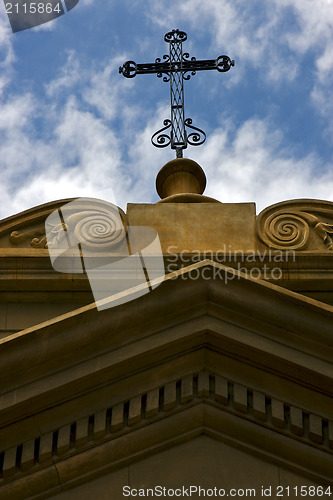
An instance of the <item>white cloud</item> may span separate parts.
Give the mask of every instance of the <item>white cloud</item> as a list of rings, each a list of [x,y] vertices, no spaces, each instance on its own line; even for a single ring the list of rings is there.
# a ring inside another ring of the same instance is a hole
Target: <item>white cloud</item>
[[[296,51],[303,54],[312,49],[316,49],[319,55],[331,41],[332,37],[333,15],[332,4],[326,0],[275,0],[276,3],[282,7],[291,9],[296,19],[296,24],[290,28],[285,36],[288,41],[291,50]]]
[[[257,0],[250,2],[239,0],[232,2],[228,0],[185,0],[180,4],[174,0],[158,2],[151,0],[147,6],[147,15],[158,25],[165,28],[178,27],[182,23],[190,23],[197,32],[211,35],[213,46],[234,50],[244,63],[249,61],[259,67],[265,62],[262,69],[270,71],[270,66],[275,63],[265,57],[273,53],[281,57],[281,52],[287,44],[291,52],[298,54],[303,54],[312,49],[317,49],[317,59],[332,40],[333,13],[332,4],[327,0],[275,0],[268,2]],[[279,77],[285,79],[285,72]]]
[[[205,170],[208,178],[206,194],[223,202],[256,202],[258,211],[271,204],[290,199],[305,198],[333,200],[333,172],[332,165],[326,165],[316,156],[311,154],[303,158],[293,157],[292,152],[284,144],[284,138],[282,132],[275,129],[268,121],[256,119],[249,119],[237,130],[217,130],[209,138],[205,147],[191,155]]]
[[[314,106],[320,114],[328,119],[328,132],[332,133],[333,129],[333,98],[332,91],[333,69],[333,3],[329,0],[285,0],[281,0],[281,4],[292,8],[297,21],[295,28],[287,33],[286,37],[290,50],[304,56],[301,61],[307,72],[314,73],[314,83],[311,94]]]
[[[151,202],[157,199],[154,188],[156,174],[163,164],[175,155],[169,149],[161,150],[151,147],[150,138],[169,115],[169,107],[147,107],[130,95],[134,82],[118,77],[118,66],[127,58],[123,55],[96,64],[94,68],[83,67],[78,54],[70,49],[66,61],[55,79],[45,84],[45,95],[12,95],[0,105],[1,161],[5,189],[0,218],[50,200],[79,196],[107,197],[103,190],[109,188],[114,190],[120,207],[126,208],[126,202]],[[333,18],[323,0],[318,0],[321,9],[310,9],[313,2],[296,0],[257,1],[253,2],[218,0],[185,0],[181,2],[147,2],[145,15],[167,30],[190,23],[197,37],[195,56],[201,57],[200,36],[211,40],[210,51],[222,52],[236,58],[237,70],[229,73],[225,85],[233,85],[245,77],[250,64],[267,83],[278,85],[288,78],[290,83],[297,77],[302,64],[309,64],[313,84],[311,96],[320,113],[330,119],[329,112],[333,107],[331,87],[333,60],[329,29]],[[224,128],[209,134],[205,147],[188,149],[185,154],[199,162],[206,172],[208,183],[206,194],[226,202],[256,201],[259,209],[276,202],[290,198],[308,198],[333,199],[333,177],[324,161],[312,153],[301,158],[283,144],[288,144],[282,132],[266,118],[249,118],[236,129],[230,117],[224,124]],[[8,25],[0,18],[0,37],[4,76],[0,78],[0,88],[10,80],[14,55]],[[188,51],[194,43],[189,30]],[[34,122],[37,117],[44,124],[38,127]],[[289,14],[296,22],[287,22]],[[310,64],[307,59],[309,52],[312,58]]]
[[[0,120],[0,129],[4,130],[6,129],[8,133],[11,132],[15,132],[19,128],[23,128],[31,118],[34,108],[34,100],[31,94],[25,94],[18,96],[14,97],[7,100],[1,109]]]
[[[30,94],[12,95],[0,108],[0,131],[3,137],[1,144],[1,166],[4,173],[2,178],[5,185],[0,211],[2,217],[28,208],[34,205],[66,196],[88,196],[106,188],[108,183],[113,184],[117,181],[118,193],[122,192],[122,176],[118,170],[120,161],[119,142],[116,136],[103,120],[87,109],[84,103],[74,96],[78,82],[76,75],[80,70],[79,65],[75,64],[75,71],[72,75],[67,69],[73,56],[69,53],[69,58],[57,79],[48,86],[48,93],[52,98],[52,102],[42,96],[38,99]],[[45,122],[41,130],[37,129],[35,123],[36,118]],[[86,75],[84,86],[94,85]],[[66,92],[57,92],[61,87]],[[99,92],[98,85],[94,91]],[[67,95],[65,103],[62,98]]]
[[[15,60],[14,50],[13,50],[10,26],[8,20],[5,15],[1,15],[0,18],[0,98],[6,86],[9,84],[12,73],[12,66]]]
[[[47,160],[44,153],[48,148],[45,144],[44,148],[36,145],[31,129],[30,125],[35,117],[36,111],[36,101],[30,93],[18,96],[12,97],[4,104],[0,108],[1,157],[2,177],[3,181],[8,183],[8,188],[14,188],[18,181],[17,176],[18,170],[21,176],[25,176],[30,170],[34,168],[36,159],[39,155],[39,161],[43,161]]]
[[[104,119],[109,120],[119,116],[120,112],[124,117],[124,113],[120,105],[122,93],[123,94],[128,91],[128,88],[132,86],[132,82],[122,80],[119,78],[115,78],[118,74],[118,68],[124,61],[125,57],[121,54],[116,57],[106,62],[105,66],[101,71],[93,72],[90,76],[88,85],[83,89],[82,93],[84,101],[94,107]]]
[[[55,79],[45,85],[46,92],[49,97],[51,97],[58,93],[74,86],[79,82],[82,77],[82,70],[80,69],[79,62],[77,58],[74,50],[67,50],[68,57],[66,62],[60,71],[60,75]]]
[[[250,66],[258,71],[258,82],[276,86],[294,82],[302,73],[307,72],[312,82],[312,86],[309,90],[309,101],[312,100],[314,110],[327,120],[327,132],[333,131],[333,104],[332,99],[333,63],[333,3],[329,0],[275,0],[267,2],[260,0],[251,1],[237,0],[231,2],[227,0],[187,0],[179,3],[174,0],[158,2],[151,0],[147,6],[147,14],[154,23],[169,30],[171,26],[182,28],[183,24],[190,24],[193,32],[203,36],[209,35],[212,41],[210,51],[215,50],[222,51],[236,60],[237,71],[232,71],[223,84],[230,87],[245,78]]]
[[[186,0],[170,9],[164,14],[166,6],[163,2],[150,2],[151,15],[154,22],[167,27],[190,23],[194,32],[202,36],[209,34],[211,38],[211,48],[228,54],[241,64],[238,68],[238,79],[248,64],[260,69],[262,75],[271,79],[281,79],[281,74],[275,70],[279,51],[279,46],[284,43],[279,27],[283,17],[283,11],[273,2],[245,2],[241,0],[230,2],[226,0]],[[291,74],[285,71],[283,80]]]
[[[133,107],[126,103],[128,88],[120,90],[114,80],[111,69],[117,64],[108,62],[98,73],[90,74],[78,67],[77,71],[86,76],[81,82],[80,92],[74,97],[74,88],[78,91],[76,77],[63,81],[65,70],[60,71],[59,77],[47,87],[53,89],[55,102],[53,108],[47,108],[47,102],[38,101],[29,94],[17,97],[3,105],[0,124],[7,138],[2,150],[5,164],[7,195],[2,206],[2,217],[51,200],[80,196],[107,197],[103,190],[109,187],[115,191],[118,204],[126,209],[126,202],[151,202],[157,199],[154,189],[155,177],[161,166],[171,158],[170,149],[162,150],[153,148],[150,143],[150,136],[161,127],[169,112],[168,105],[149,112],[145,128],[140,131],[135,129],[137,122],[133,117]],[[184,153],[199,162],[206,172],[209,183],[206,194],[226,202],[256,201],[259,210],[275,202],[291,198],[309,198],[333,199],[333,176],[317,157],[311,155],[301,158],[293,157],[292,152],[285,147],[283,134],[267,120],[249,119],[236,130],[231,119],[226,119],[224,129],[217,130],[209,135],[206,145],[201,148],[192,148]],[[47,124],[51,128],[47,136],[36,139],[32,126],[34,116],[40,116],[44,108],[48,109]],[[120,109],[123,117],[118,123],[119,130],[111,128],[109,120]],[[57,101],[59,81],[66,87],[66,101]],[[145,111],[137,104],[134,114],[136,118]],[[97,113],[91,109],[87,109],[88,103]]]

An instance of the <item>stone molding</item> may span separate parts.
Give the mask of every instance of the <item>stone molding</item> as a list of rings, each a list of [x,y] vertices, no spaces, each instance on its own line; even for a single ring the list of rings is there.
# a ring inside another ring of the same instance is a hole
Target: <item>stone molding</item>
[[[46,241],[45,236],[45,219],[53,212],[64,205],[75,200],[76,198],[59,200],[40,205],[9,217],[1,221],[0,222],[0,246],[3,248],[17,247],[38,248],[42,249],[45,248]]]
[[[87,304],[93,301],[93,296],[88,278],[85,273],[72,273],[70,281],[67,274],[57,273],[52,267],[49,254],[47,249],[21,248],[0,248],[0,293],[2,301],[14,302],[18,300],[43,302],[55,300],[71,301],[73,296],[78,297],[78,301]],[[252,254],[248,257],[246,253],[239,255],[228,253],[223,260],[223,264],[236,269],[247,270],[249,274],[259,279],[266,279],[270,282],[280,284],[292,290],[309,295],[309,291],[313,292],[312,298],[319,294],[319,300],[333,305],[333,260],[329,259],[330,253],[314,251],[284,251],[285,256],[279,254],[280,261],[274,262],[274,251],[266,250],[268,254],[260,253]],[[183,254],[177,259],[172,255],[172,263],[168,254],[164,256],[167,270],[169,265],[172,270],[183,267],[184,263],[197,263],[199,258],[198,254]],[[99,255],[109,263],[109,256]],[[204,260],[208,256],[203,253],[200,259]],[[274,270],[276,265],[279,270],[279,275]],[[42,273],[43,279],[39,279]]]
[[[253,281],[241,275],[229,282],[224,279],[232,270],[209,260],[169,274],[158,288],[146,296],[123,305],[98,312],[94,303],[12,335],[0,341],[3,362],[0,376],[3,393],[0,417],[4,426],[16,421],[17,412],[37,412],[46,407],[53,407],[55,402],[62,398],[64,379],[67,384],[66,399],[76,397],[78,390],[97,390],[94,381],[98,374],[100,384],[109,384],[118,369],[120,375],[128,377],[134,368],[133,352],[137,358],[136,372],[166,359],[184,355],[189,349],[198,350],[208,342],[215,351],[248,364],[258,366],[267,373],[273,373],[309,389],[319,391],[324,398],[332,396],[332,316],[333,308],[263,281]],[[195,281],[186,279],[192,271],[208,270]],[[48,386],[41,386],[40,379],[48,378]],[[31,370],[31,359],[38,365],[38,370]],[[84,352],[89,352],[89,359],[85,357]],[[111,305],[115,297],[108,298]]]
[[[77,240],[96,250],[104,250],[117,245],[126,237],[127,220],[125,214],[118,206],[92,198],[72,198],[74,199],[61,200],[36,207],[3,220],[0,224],[0,246],[7,248],[23,248],[46,249],[51,245],[60,249],[65,244],[63,236],[64,230],[70,230]],[[45,221],[52,214],[58,211],[66,205],[66,214],[67,226],[63,223],[57,224],[53,227],[48,228],[49,236],[53,236],[50,243],[46,238]],[[121,218],[122,228],[119,229],[119,217]]]
[[[285,402],[241,384],[205,370],[195,374],[190,374],[127,400],[116,403],[111,407],[106,407],[93,415],[89,415],[68,425],[42,435],[0,453],[0,494],[1,487],[25,474],[32,474],[46,466],[74,456],[105,442],[140,428],[201,403],[205,403],[254,424],[299,442],[308,447],[304,454],[314,453],[314,449],[321,450],[326,455],[328,461],[332,460],[333,450],[333,420],[313,414],[286,401]]]
[[[265,208],[257,217],[256,230],[259,242],[258,249],[260,251],[260,243],[266,247],[278,250],[314,251],[329,252],[333,251],[333,203],[328,201],[305,199],[285,201]],[[72,198],[52,202],[38,206],[0,221],[0,248],[26,248],[43,249],[47,248],[45,232],[45,220],[52,212],[75,200],[80,204],[80,199]],[[105,224],[105,217],[110,217],[109,203],[98,200],[90,199],[90,205],[86,206],[86,201],[82,202],[82,210],[87,209],[89,217],[95,215],[99,216],[101,223]],[[187,195],[177,194],[171,196],[180,196],[176,201],[186,203],[186,196],[197,196],[201,199],[206,197],[198,194]],[[118,206],[125,228],[127,224],[127,217]],[[55,242],[58,235],[56,227],[54,228]],[[215,201],[208,198],[204,201]]]
[[[94,303],[30,328],[1,341],[3,390],[1,413],[4,439],[8,425],[11,435],[2,458],[4,475],[0,492],[1,498],[27,498],[26,492],[37,479],[43,477],[30,497],[39,498],[50,488],[69,488],[74,482],[84,482],[89,474],[102,474],[107,467],[119,467],[174,442],[204,433],[295,470],[322,483],[331,481],[333,431],[330,400],[332,393],[332,316],[333,308],[263,281],[254,281],[238,272],[237,279],[226,281],[236,271],[211,261],[204,261],[170,274],[153,293],[121,306],[98,312]],[[198,280],[184,279],[198,270]],[[77,398],[75,406],[66,405]],[[45,409],[48,414],[38,420]],[[27,434],[27,421],[32,424]],[[93,472],[90,464],[96,460]]]
[[[259,238],[265,246],[279,250],[302,250],[315,249],[323,251],[333,251],[333,203],[328,201],[310,200],[292,200],[279,203],[266,208],[257,216],[257,231]]]

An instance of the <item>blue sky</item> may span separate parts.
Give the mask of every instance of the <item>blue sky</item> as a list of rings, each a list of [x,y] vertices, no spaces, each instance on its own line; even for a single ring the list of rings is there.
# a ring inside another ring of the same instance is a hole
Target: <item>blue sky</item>
[[[139,75],[129,81],[118,74],[118,66],[129,59],[139,62],[151,62],[169,52],[163,38],[165,33],[175,28],[187,31],[188,37],[183,49],[199,59],[213,58],[226,53],[237,63],[228,73],[198,72],[185,86],[185,116],[193,119],[193,124],[205,130],[208,138],[203,146],[187,148],[184,155],[197,161],[205,170],[208,182],[205,194],[226,202],[256,202],[258,212],[270,204],[293,198],[313,198],[333,201],[333,0],[185,0],[181,2],[150,0],[81,0],[74,9],[57,19],[34,29],[12,33],[4,7],[0,2],[0,152],[1,190],[0,219],[52,200],[81,196],[90,196],[116,202],[125,210],[128,202],[153,203],[159,199],[155,191],[155,178],[159,169],[176,154],[169,148],[159,150],[151,145],[150,138],[169,116],[169,86],[154,75]]]

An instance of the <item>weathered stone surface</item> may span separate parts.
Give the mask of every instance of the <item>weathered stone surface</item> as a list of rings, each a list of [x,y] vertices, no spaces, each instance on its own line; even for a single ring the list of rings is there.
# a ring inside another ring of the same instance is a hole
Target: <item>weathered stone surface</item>
[[[203,197],[204,177],[193,169],[172,171],[159,178],[163,200],[156,204],[129,204],[127,214],[123,214],[125,232],[128,225],[154,227],[159,233],[166,264],[166,276],[159,279],[157,288],[136,300],[133,289],[124,292],[127,303],[114,307],[114,297],[106,297],[104,311],[97,310],[86,274],[80,272],[81,256],[72,257],[73,273],[58,273],[52,268],[42,228],[46,217],[69,199],[39,207],[0,222],[0,387],[0,462],[3,470],[0,482],[0,498],[94,498],[112,490],[112,498],[123,498],[121,488],[128,480],[133,487],[150,486],[162,480],[171,487],[201,478],[202,484],[233,487],[232,477],[237,470],[237,487],[275,486],[279,477],[282,485],[332,484],[333,429],[332,420],[333,372],[332,368],[333,270],[331,241],[333,220],[332,203],[313,200],[297,200],[266,208],[256,219],[254,203],[224,204]],[[99,258],[105,263],[110,255],[101,251]],[[127,245],[125,237],[119,244]]]
[[[130,225],[137,226],[137,225],[150,226],[158,231],[163,252],[167,254],[181,254],[185,256],[192,253],[198,254],[202,253],[204,258],[211,258],[213,253],[217,252],[221,255],[227,252],[242,251],[242,252],[255,251],[256,247],[255,238],[255,203],[230,204],[202,203],[172,203],[162,204],[155,205],[143,204],[129,204],[127,210],[128,221]]]
[[[258,235],[261,241],[265,246],[279,250],[306,250],[333,251],[333,203],[328,201],[316,200],[293,200],[279,203],[266,208],[257,216],[257,227]]]

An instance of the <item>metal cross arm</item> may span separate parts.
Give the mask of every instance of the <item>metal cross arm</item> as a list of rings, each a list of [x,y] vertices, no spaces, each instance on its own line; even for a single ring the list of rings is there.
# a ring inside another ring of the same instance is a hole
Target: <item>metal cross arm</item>
[[[138,74],[156,74],[160,77],[164,74],[168,75],[171,73],[180,71],[184,73],[191,71],[193,75],[198,71],[211,70],[217,69],[220,72],[225,72],[229,70],[231,66],[234,66],[234,61],[231,61],[228,56],[221,56],[214,60],[197,60],[193,58],[189,61],[183,60],[180,64],[177,62],[159,62],[142,64],[138,64],[133,61],[126,61],[119,69],[119,73],[128,78],[133,78]],[[185,57],[188,54],[184,54]]]
[[[171,112],[171,120],[168,119],[164,120],[164,127],[152,136],[152,143],[157,147],[165,147],[171,144],[171,148],[176,150],[177,157],[183,157],[183,149],[186,149],[188,144],[195,145],[203,144],[206,138],[205,132],[193,126],[191,118],[185,119],[184,110],[184,93],[183,84],[184,80],[188,80],[195,75],[197,71],[212,70],[216,70],[220,72],[226,72],[234,65],[234,61],[227,56],[220,56],[216,59],[206,60],[198,60],[194,57],[190,58],[189,53],[183,53],[182,44],[187,38],[187,34],[179,30],[173,30],[165,35],[164,39],[169,45],[169,54],[163,56],[163,61],[158,57],[154,63],[138,64],[133,61],[126,61],[119,69],[119,73],[128,78],[132,78],[139,74],[156,74],[166,82],[170,82]],[[186,127],[192,129],[191,133],[187,134]],[[165,132],[171,127],[170,136]]]
[[[122,73],[125,77],[130,78],[134,77],[138,74],[156,74],[169,73],[170,71],[170,63],[158,63],[137,64],[133,61],[128,61],[122,65],[119,69],[119,73]]]
[[[220,72],[225,72],[229,70],[235,64],[234,60],[232,60],[227,56],[223,55],[214,60],[197,60],[194,58],[191,59],[191,61],[183,61],[182,67],[184,71],[192,71],[197,72],[195,71],[213,70],[215,69]]]

